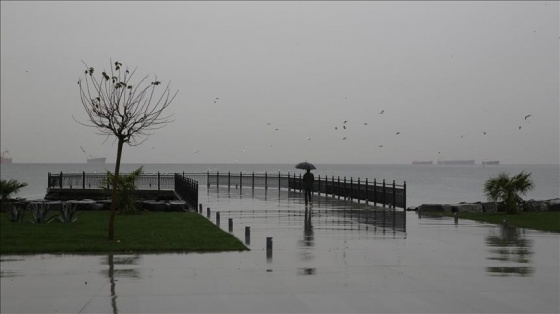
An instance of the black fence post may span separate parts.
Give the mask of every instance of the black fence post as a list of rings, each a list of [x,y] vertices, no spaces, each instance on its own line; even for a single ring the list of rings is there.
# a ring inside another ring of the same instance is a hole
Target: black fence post
[[[404,181],[403,188],[403,200],[404,198],[403,205],[403,229],[405,233],[406,231],[406,181]]]
[[[267,172],[265,172],[265,190],[269,189],[268,188],[268,181]]]
[[[338,180],[337,185],[337,193],[338,191],[337,195],[339,200],[341,195],[342,194],[340,188],[340,176],[338,176],[337,179]]]
[[[383,193],[382,191],[383,197],[383,207],[387,206],[386,205],[386,188],[385,179],[383,179]]]
[[[230,171],[228,171],[228,193],[230,190],[230,185],[231,175]]]
[[[320,196],[321,192],[321,178],[319,174],[318,176],[318,196]]]
[[[393,180],[393,230],[395,230],[396,222],[396,209],[395,205],[396,199],[396,191],[395,180]]]
[[[85,171],[83,171],[82,178],[82,188],[85,189]]]
[[[300,186],[299,191],[301,194],[303,186],[302,176],[300,172],[299,177],[299,188]]]
[[[210,187],[210,175],[208,170],[207,172],[207,189],[211,188]]]
[[[281,173],[279,170],[278,175],[278,189],[280,193],[281,183]]]
[[[365,185],[365,199],[366,205],[369,204],[369,196],[368,183],[369,185],[368,181],[368,178],[366,178]]]
[[[61,170],[60,175],[60,181],[59,186],[61,190],[63,186],[62,180],[63,178],[63,173]]]
[[[347,184],[346,178],[344,175],[344,199],[346,200],[348,199]]]
[[[357,185],[357,198],[359,204],[362,197],[361,189],[360,180],[360,179],[358,176]]]
[[[374,179],[374,196],[373,194],[374,202],[374,207],[378,206],[377,205],[377,186],[376,179]]]
[[[48,188],[51,188],[51,174],[52,173],[48,172],[48,186],[47,184]]]
[[[335,197],[335,192],[334,192],[335,190],[334,185],[335,187],[334,182],[335,182],[334,180],[334,176],[331,176],[331,185],[332,183],[331,190],[331,196],[334,197]]]
[[[158,171],[157,177],[157,181],[158,191],[160,191],[160,172]]]
[[[242,178],[243,176],[241,171],[240,173],[239,184],[240,194],[241,196],[242,190],[242,186],[243,186],[242,182]]]
[[[252,173],[252,191],[254,194],[255,182],[255,176],[253,171]]]
[[[216,188],[219,189],[219,171],[217,171],[216,178]]]
[[[393,185],[392,189],[393,187],[392,195],[393,193],[393,198],[392,202],[393,208],[394,210],[396,203],[396,191],[395,180],[393,180]]]

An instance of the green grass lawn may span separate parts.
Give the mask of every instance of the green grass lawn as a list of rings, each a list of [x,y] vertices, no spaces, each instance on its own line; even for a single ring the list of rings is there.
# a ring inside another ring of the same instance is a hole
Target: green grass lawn
[[[526,212],[515,214],[508,214],[499,212],[501,213],[457,213],[457,216],[461,219],[466,219],[497,224],[502,224],[503,220],[507,219],[509,226],[523,228],[560,233],[560,212]],[[437,212],[439,213],[429,213],[436,215],[452,216],[454,214]]]
[[[11,223],[6,212],[0,214],[0,254],[72,253],[105,253],[109,252],[122,253],[153,252],[198,252],[241,251],[249,249],[239,239],[219,228],[207,219],[196,213],[162,212],[146,212],[136,215],[117,215],[115,221],[115,241],[109,241],[108,237],[109,211],[91,211],[82,213],[75,223],[63,223],[56,221],[46,224],[31,224],[31,214],[26,212],[23,223]]]

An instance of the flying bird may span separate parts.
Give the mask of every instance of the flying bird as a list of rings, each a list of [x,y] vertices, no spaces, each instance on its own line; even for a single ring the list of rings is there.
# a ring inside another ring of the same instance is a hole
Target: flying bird
[[[379,111],[379,114],[383,114],[384,112],[384,111],[383,109],[380,113]]]
[[[338,128],[336,127],[333,129],[338,130]]]
[[[364,126],[367,126],[368,124],[369,123],[364,123]]]
[[[343,140],[346,140],[348,138],[344,137],[343,136]]]
[[[343,126],[343,129],[346,129],[346,126]]]
[[[381,148],[384,146],[382,145],[377,146]]]
[[[521,130],[521,126],[519,126],[518,129]]]
[[[527,120],[527,118],[532,117],[532,115],[530,114],[528,115],[526,115],[524,119]]]
[[[342,123],[345,124],[347,123],[347,120],[346,120]]]

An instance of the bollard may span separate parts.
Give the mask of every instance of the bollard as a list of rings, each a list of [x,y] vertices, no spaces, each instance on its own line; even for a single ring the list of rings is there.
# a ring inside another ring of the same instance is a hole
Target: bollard
[[[207,218],[210,218],[211,214],[211,212],[210,207],[207,207]]]
[[[459,218],[459,216],[458,218],[457,213],[454,213],[454,222],[457,226]]]
[[[247,226],[245,228],[245,244],[249,245],[250,243],[250,228],[251,227]]]
[[[272,258],[272,252],[273,244],[272,237],[267,237],[266,240],[266,253],[267,261],[270,262],[271,262]]]
[[[199,207],[199,213],[202,214],[203,206],[200,202]]]
[[[228,228],[230,233],[234,232],[233,231],[233,218],[229,218],[228,221]]]
[[[216,212],[216,225],[219,226],[220,224],[220,212]]]
[[[508,228],[508,223],[507,219],[504,219],[503,222],[503,228]]]

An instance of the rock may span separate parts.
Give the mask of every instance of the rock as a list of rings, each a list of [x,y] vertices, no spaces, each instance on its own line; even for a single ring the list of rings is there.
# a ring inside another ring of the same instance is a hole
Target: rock
[[[422,204],[422,205],[418,207],[418,212],[452,212],[452,205],[446,204]]]
[[[457,212],[483,212],[483,208],[482,204],[468,203],[461,203],[453,206],[453,209]]]
[[[482,206],[483,212],[497,212],[498,208],[497,203],[493,202],[488,202],[484,203],[480,203]]]

